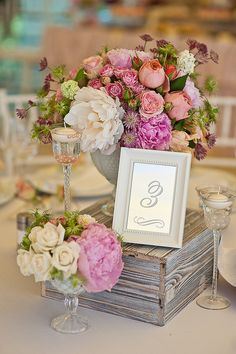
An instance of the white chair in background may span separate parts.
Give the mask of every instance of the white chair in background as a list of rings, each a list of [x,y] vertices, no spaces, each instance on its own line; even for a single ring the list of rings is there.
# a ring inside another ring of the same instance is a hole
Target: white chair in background
[[[222,96],[214,96],[209,99],[212,105],[219,107],[219,116],[216,125],[212,128],[211,132],[216,134],[216,139],[217,137],[215,148],[216,154],[208,155],[205,159],[200,161],[200,165],[205,165],[217,167],[225,167],[236,168],[236,157],[233,157],[236,150],[236,97]],[[231,154],[231,157],[227,156]],[[212,151],[214,152],[214,147]]]
[[[52,156],[37,155],[38,143],[31,140],[31,132],[34,122],[37,120],[38,116],[37,108],[34,107],[29,110],[27,117],[21,120],[20,118],[16,116],[16,108],[25,108],[28,104],[29,100],[35,101],[35,94],[8,94],[5,89],[0,89],[0,148],[2,149],[5,160],[6,168],[9,174],[11,173],[12,166],[10,166],[10,155],[14,154],[14,150],[17,152],[24,152],[24,148],[31,155],[24,159],[24,164],[41,165],[50,163],[54,160]],[[9,154],[9,147],[11,147],[11,151]]]

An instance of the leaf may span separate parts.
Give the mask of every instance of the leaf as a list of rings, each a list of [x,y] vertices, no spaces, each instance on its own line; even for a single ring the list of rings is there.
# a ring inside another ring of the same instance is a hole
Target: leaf
[[[182,91],[185,86],[186,81],[188,76],[188,74],[185,75],[174,80],[170,82],[170,91]]]
[[[78,72],[74,80],[77,81],[77,82],[82,80],[85,79],[86,75],[85,76],[84,68],[81,68]]]
[[[183,129],[184,124],[184,120],[180,120],[176,122],[174,126],[174,129],[177,130],[182,131]]]

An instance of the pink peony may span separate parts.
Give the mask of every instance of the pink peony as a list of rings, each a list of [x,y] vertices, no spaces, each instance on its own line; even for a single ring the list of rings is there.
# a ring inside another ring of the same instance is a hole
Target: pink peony
[[[103,86],[100,80],[101,79],[96,78],[98,79],[93,79],[88,82],[88,86],[89,86],[95,89],[99,89]]]
[[[107,90],[108,95],[114,98],[116,97],[121,98],[122,98],[123,94],[123,87],[120,82],[116,82],[114,83],[110,83],[105,86],[106,92]]]
[[[92,56],[87,58],[83,60],[83,65],[89,79],[91,79],[96,78],[103,66],[103,59],[101,56],[97,55],[98,56]]]
[[[168,116],[164,112],[158,116],[148,119],[141,119],[137,127],[137,135],[139,139],[140,143],[140,147],[144,149],[159,150],[169,150],[169,144],[171,140],[171,122]]]
[[[113,286],[117,283],[123,269],[124,264],[122,260],[122,251],[121,246],[117,239],[115,234],[112,230],[105,227],[105,225],[95,223],[88,225],[87,229],[82,232],[81,236],[77,241],[81,247],[78,262],[78,269],[81,274],[86,280],[84,287],[89,292],[98,292],[108,290],[110,291]]]
[[[154,91],[145,91],[141,96],[141,106],[139,110],[140,114],[144,117],[146,118],[150,118],[154,116],[156,116],[163,112],[164,106],[164,100],[162,96]]]
[[[130,70],[126,70],[123,72],[121,77],[126,86],[130,87],[131,88],[136,87],[134,86],[138,84],[138,74],[136,70],[132,69]]]
[[[145,86],[149,88],[156,88],[160,86],[164,83],[165,79],[165,73],[163,68],[157,59],[152,59],[154,60],[149,60],[142,65],[139,72],[139,79],[141,83]]]
[[[190,98],[185,92],[181,91],[179,92],[175,92],[167,93],[164,98],[166,103],[171,103],[172,107],[168,112],[169,117],[172,119],[176,119],[176,121],[178,121],[184,119],[188,117],[188,112],[192,107],[192,103]]]
[[[108,64],[107,64],[100,70],[100,74],[101,76],[110,77],[114,74],[114,69],[112,65]]]
[[[200,92],[199,92],[198,88],[195,87],[194,82],[189,79],[186,82],[185,86],[183,90],[191,99],[193,109],[194,108],[198,108],[202,106],[203,102],[201,98]]]
[[[131,52],[130,50],[126,49],[111,49],[107,54],[107,56],[111,64],[116,67],[125,68],[129,69],[132,67]]]

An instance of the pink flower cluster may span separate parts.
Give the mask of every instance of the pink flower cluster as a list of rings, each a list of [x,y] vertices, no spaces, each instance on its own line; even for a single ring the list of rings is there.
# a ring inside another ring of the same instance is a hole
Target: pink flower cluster
[[[172,58],[167,52],[165,60],[159,53],[160,48],[146,52],[142,50],[113,49],[99,56],[90,57],[83,62],[85,73],[89,79],[88,86],[104,90],[114,99],[119,99],[125,110],[124,123],[124,132],[120,142],[121,146],[147,149],[185,151],[190,151],[196,146],[195,156],[200,159],[204,154],[198,154],[200,144],[204,152],[209,146],[208,142],[209,132],[206,124],[202,129],[201,134],[197,134],[198,128],[196,123],[190,124],[192,114],[198,112],[199,114],[204,105],[204,97],[191,78],[190,73],[186,75],[186,70],[191,67],[191,73],[197,62],[197,55],[195,60],[191,50],[182,52],[181,59],[178,65],[178,52],[172,45]],[[159,45],[166,50],[168,43],[164,42]],[[187,63],[191,60],[191,65]],[[179,121],[183,121],[180,126]]]

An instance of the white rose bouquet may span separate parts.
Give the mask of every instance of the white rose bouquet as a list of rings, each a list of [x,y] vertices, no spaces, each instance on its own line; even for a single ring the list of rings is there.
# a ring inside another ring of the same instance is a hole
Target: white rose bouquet
[[[115,233],[104,225],[97,223],[95,219],[89,215],[80,215],[79,212],[66,212],[63,217],[52,218],[50,214],[36,211],[34,214],[34,222],[27,230],[20,247],[17,257],[17,263],[20,268],[21,273],[25,276],[35,275],[34,276],[36,282],[50,280],[69,281],[71,285],[75,288],[80,284],[89,292],[97,292],[111,289],[115,285],[119,278],[123,267],[121,242]]]

